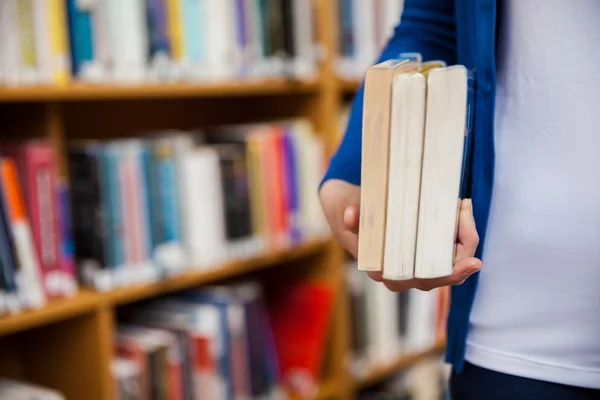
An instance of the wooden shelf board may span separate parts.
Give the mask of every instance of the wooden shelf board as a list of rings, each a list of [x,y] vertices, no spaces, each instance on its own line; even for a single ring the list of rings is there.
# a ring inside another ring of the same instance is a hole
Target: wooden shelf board
[[[23,311],[18,314],[0,317],[0,336],[5,336],[9,334],[27,330],[32,328],[57,322],[88,313],[93,311],[102,304],[103,295],[85,289],[81,289],[75,296],[71,298],[52,300],[44,307],[39,309]]]
[[[438,341],[435,345],[425,351],[407,354],[402,355],[392,362],[372,368],[365,376],[355,378],[355,390],[357,391],[362,390],[380,382],[397,372],[410,366],[420,361],[443,351],[445,345],[445,341]]]
[[[324,239],[315,239],[284,249],[272,250],[245,260],[230,262],[213,268],[186,272],[181,275],[155,283],[114,290],[107,294],[110,303],[116,305],[126,304],[168,293],[186,289],[228,278],[300,258],[314,254],[324,249],[326,245],[330,242],[330,238]]]
[[[0,316],[0,337],[3,336],[75,317],[93,311],[101,306],[125,304],[167,293],[193,287],[268,267],[280,263],[297,259],[314,254],[324,249],[331,239],[327,238],[311,240],[290,248],[269,251],[249,259],[227,263],[209,270],[187,272],[182,275],[151,284],[119,289],[106,293],[102,293],[83,288],[74,297],[50,301],[45,307],[34,310],[27,310],[15,315]]]
[[[279,94],[309,93],[318,90],[318,80],[297,81],[279,78],[277,79],[244,80],[209,84],[175,83],[132,85],[96,84],[74,84],[63,87],[41,86],[6,88],[0,87],[0,102],[81,101],[108,100],[128,100],[174,98],[227,97]]]

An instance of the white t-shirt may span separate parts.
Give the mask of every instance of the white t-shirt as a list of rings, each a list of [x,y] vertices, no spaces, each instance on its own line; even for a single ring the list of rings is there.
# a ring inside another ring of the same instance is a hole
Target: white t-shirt
[[[496,164],[492,203],[479,286],[471,316],[466,355],[467,361],[485,368],[518,376],[589,388],[600,388],[600,0],[503,0],[498,22],[497,59],[497,90],[495,120]]]

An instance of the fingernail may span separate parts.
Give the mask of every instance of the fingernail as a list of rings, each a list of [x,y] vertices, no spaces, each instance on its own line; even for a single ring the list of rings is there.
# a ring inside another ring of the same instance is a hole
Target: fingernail
[[[344,219],[344,224],[348,227],[350,224],[349,220],[350,218],[350,209],[349,207],[345,209],[344,214],[343,221]]]

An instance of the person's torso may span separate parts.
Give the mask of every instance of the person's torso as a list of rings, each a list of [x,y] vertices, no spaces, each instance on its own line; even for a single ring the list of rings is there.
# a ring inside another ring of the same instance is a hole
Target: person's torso
[[[503,0],[498,20],[496,102],[494,131],[495,149],[495,169],[492,204],[486,233],[483,266],[470,319],[466,357],[472,363],[502,372],[561,383],[600,388],[600,0]]]

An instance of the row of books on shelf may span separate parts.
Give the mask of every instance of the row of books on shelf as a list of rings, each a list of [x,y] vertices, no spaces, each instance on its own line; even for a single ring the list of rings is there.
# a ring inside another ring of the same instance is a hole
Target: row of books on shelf
[[[339,75],[347,79],[359,79],[363,77],[367,68],[373,64],[387,42],[393,34],[395,28],[400,22],[400,18],[403,10],[404,0],[337,0],[339,21],[337,31],[339,52],[336,69]]]
[[[384,366],[397,360],[403,355],[415,354],[429,350],[446,337],[446,318],[448,309],[450,292],[448,287],[426,292],[414,289],[397,293],[391,291],[383,284],[370,279],[367,274],[357,269],[356,262],[348,262],[346,267],[348,292],[350,296],[352,331],[352,353],[349,359],[349,367],[352,374],[359,377],[376,367]]]
[[[323,362],[333,298],[333,289],[326,283],[303,281],[288,282],[268,291],[256,281],[245,281],[227,286],[217,286],[192,290],[125,309],[119,317],[116,335],[116,354],[111,367],[116,392],[115,399],[122,400],[168,399],[175,400],[191,399],[284,399],[291,395],[309,396],[316,390]]]
[[[15,85],[46,84],[65,85],[73,78],[83,82],[137,84],[145,82],[188,81],[208,82],[226,79],[266,77],[312,78],[316,72],[318,54],[314,36],[315,28],[312,2],[304,0],[62,0],[1,0],[0,5],[0,84]]]
[[[58,391],[45,387],[44,387],[28,382],[3,378],[0,378],[0,398],[4,400],[66,400],[66,397]]]
[[[0,311],[12,313],[44,305],[47,299],[76,293],[78,283],[102,291],[160,280],[192,270],[197,271],[217,268],[227,262],[246,259],[272,249],[286,249],[305,240],[325,236],[329,233],[317,197],[317,188],[323,172],[325,157],[322,143],[314,133],[310,124],[302,119],[270,123],[216,127],[203,131],[162,131],[132,138],[111,141],[81,140],[69,142],[67,159],[70,188],[58,177],[56,149],[46,140],[34,140],[1,146],[0,177],[0,263]]]

